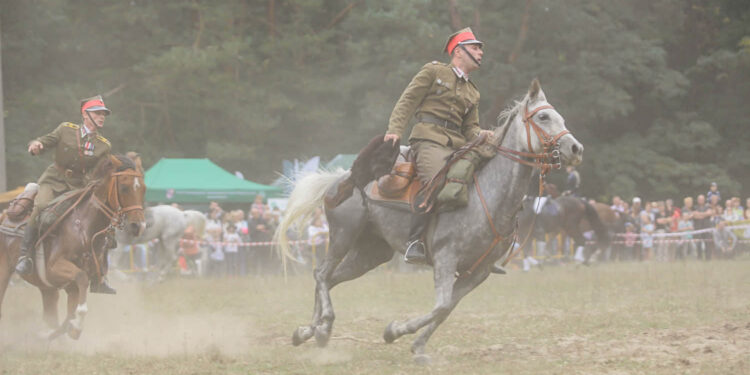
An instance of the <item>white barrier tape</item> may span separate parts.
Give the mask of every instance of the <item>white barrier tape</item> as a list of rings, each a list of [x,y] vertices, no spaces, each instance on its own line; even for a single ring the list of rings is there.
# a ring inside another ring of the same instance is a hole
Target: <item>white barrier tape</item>
[[[220,246],[232,245],[250,247],[266,246],[277,245],[279,242],[273,242],[269,241],[265,242],[231,242],[192,240],[180,239],[180,243],[194,244],[203,245],[222,245]],[[309,240],[301,240],[289,241],[288,243],[293,245],[296,244],[323,245],[321,244],[314,244],[313,240],[307,239]],[[154,244],[160,241],[158,239],[154,239],[146,243],[149,244]],[[325,242],[329,241],[326,237]]]
[[[679,237],[687,235],[701,234],[704,233],[713,232],[714,228],[712,227],[698,230],[678,232],[662,233],[655,233],[651,235],[654,237]],[[728,225],[726,228],[730,230],[741,229],[750,229],[750,224],[742,224],[740,225]],[[626,235],[625,233],[616,233],[615,236],[622,237]]]

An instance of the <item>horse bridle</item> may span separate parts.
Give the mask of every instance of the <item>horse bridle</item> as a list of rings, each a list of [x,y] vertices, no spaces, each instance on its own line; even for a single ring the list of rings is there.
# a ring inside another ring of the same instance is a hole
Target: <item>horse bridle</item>
[[[123,207],[120,201],[119,192],[120,185],[117,176],[132,176],[136,178],[141,178],[144,176],[140,172],[133,170],[126,170],[118,172],[112,173],[107,189],[107,202],[105,203],[100,200],[96,195],[93,195],[93,200],[98,208],[110,219],[110,226],[122,229],[124,225],[124,220],[121,219],[127,212],[138,210],[143,211],[142,205],[134,205]]]
[[[540,106],[529,112],[527,103],[524,107],[523,122],[525,126],[527,138],[527,144],[529,152],[524,152],[511,149],[498,145],[495,146],[499,154],[509,159],[525,165],[541,169],[540,176],[546,175],[551,169],[561,169],[562,166],[560,157],[559,144],[560,138],[570,133],[566,128],[553,137],[534,122],[533,117],[540,111],[546,109],[554,109],[553,105],[546,105]],[[538,153],[533,152],[531,144],[531,132],[532,128],[543,147],[542,152]],[[529,158],[533,161],[529,161],[521,158]]]
[[[514,150],[499,145],[495,145],[498,154],[518,163],[540,169],[539,188],[539,194],[542,194],[544,179],[551,169],[561,169],[561,163],[559,147],[559,139],[570,132],[566,128],[556,135],[552,136],[534,122],[533,116],[540,111],[546,109],[555,109],[550,105],[539,106],[529,113],[527,103],[524,107],[524,114],[523,121],[526,129],[528,152]],[[458,273],[458,277],[464,277],[472,274],[501,240],[505,239],[496,228],[475,174],[474,175],[474,184],[493,234],[493,240],[490,245],[485,251],[472,265],[466,272]],[[534,153],[531,144],[531,128],[544,147],[541,153]],[[515,254],[511,248],[511,252],[502,265],[505,266]],[[529,158],[533,161],[526,160],[521,158]]]

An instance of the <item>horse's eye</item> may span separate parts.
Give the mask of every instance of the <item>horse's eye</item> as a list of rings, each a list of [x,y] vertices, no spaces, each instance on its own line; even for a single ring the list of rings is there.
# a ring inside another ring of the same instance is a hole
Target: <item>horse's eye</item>
[[[541,115],[540,113],[539,119],[543,121],[545,121],[549,119],[549,115],[548,115],[544,113],[542,113]]]

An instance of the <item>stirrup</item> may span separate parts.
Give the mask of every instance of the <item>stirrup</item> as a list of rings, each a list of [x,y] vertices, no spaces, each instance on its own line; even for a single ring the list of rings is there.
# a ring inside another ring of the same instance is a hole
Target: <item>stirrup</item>
[[[426,264],[427,260],[426,255],[424,244],[421,240],[415,240],[408,243],[406,251],[404,255],[404,262],[412,264]]]
[[[507,274],[507,271],[501,266],[494,264],[490,266],[490,272],[494,274],[504,275]]]

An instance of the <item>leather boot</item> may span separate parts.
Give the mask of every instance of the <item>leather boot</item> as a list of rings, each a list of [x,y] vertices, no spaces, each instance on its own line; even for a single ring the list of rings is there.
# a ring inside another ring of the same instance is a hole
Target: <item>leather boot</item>
[[[404,261],[411,264],[426,264],[427,260],[425,246],[422,237],[423,233],[429,222],[430,214],[413,214],[411,219],[410,228],[409,239],[407,242],[407,248],[404,257]]]
[[[20,248],[20,256],[17,262],[15,269],[18,274],[25,276],[30,274],[33,268],[32,250],[37,239],[38,230],[30,221],[25,230],[23,241]]]
[[[116,294],[116,290],[107,284],[107,279],[103,278],[100,280],[92,280],[90,286],[90,292],[93,293],[108,294],[112,294],[112,295]]]

